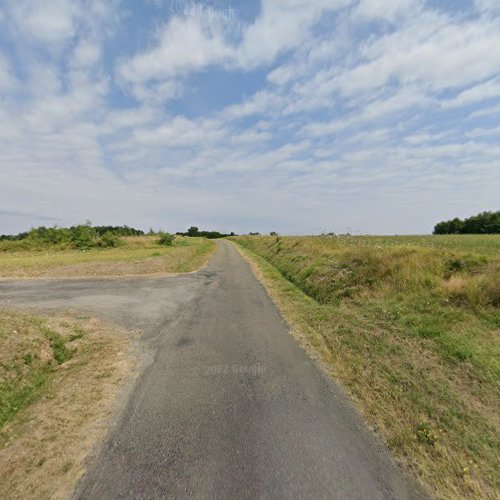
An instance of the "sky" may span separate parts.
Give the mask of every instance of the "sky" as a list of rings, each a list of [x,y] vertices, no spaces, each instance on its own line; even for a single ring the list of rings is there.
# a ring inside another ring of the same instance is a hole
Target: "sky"
[[[327,232],[362,234],[429,234],[437,221],[500,208],[500,0],[49,0],[0,0],[0,233],[14,233],[41,225],[69,225],[90,220],[95,224],[128,225],[144,229],[184,230],[189,226],[241,233],[250,231],[307,234]]]

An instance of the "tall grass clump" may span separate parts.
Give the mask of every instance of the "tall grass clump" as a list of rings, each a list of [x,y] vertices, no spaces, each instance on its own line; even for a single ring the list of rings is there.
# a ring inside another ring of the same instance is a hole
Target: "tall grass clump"
[[[65,336],[49,327],[45,320],[25,313],[11,312],[0,309],[0,345],[2,349],[0,353],[0,443],[2,436],[1,429],[4,424],[10,420],[27,405],[39,397],[56,371],[58,366],[71,359],[76,349],[72,342],[74,338]]]

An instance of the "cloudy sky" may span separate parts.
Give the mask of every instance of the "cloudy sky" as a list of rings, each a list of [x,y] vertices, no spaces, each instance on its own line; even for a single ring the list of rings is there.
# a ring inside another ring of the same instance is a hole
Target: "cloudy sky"
[[[1,0],[0,5],[0,233],[18,232],[31,226],[78,223],[89,219],[95,224],[124,224],[177,231],[190,225],[236,232],[275,230],[291,234],[325,231],[390,234],[429,233],[437,220],[500,208],[500,0],[169,0]]]

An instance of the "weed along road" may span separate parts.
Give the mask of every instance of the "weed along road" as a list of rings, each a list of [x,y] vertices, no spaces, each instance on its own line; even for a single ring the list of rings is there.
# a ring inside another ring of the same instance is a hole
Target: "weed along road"
[[[165,278],[131,278],[96,280],[30,280],[0,282],[0,303],[55,309],[62,307],[82,310],[111,320],[124,327],[143,331],[140,346],[147,353],[145,366],[105,443],[89,464],[88,471],[76,489],[75,497],[83,499],[148,498],[277,498],[400,499],[425,497],[419,487],[401,473],[387,452],[367,429],[341,390],[328,380],[292,338],[274,305],[234,246],[228,241],[219,241],[217,250],[207,266],[199,272]]]

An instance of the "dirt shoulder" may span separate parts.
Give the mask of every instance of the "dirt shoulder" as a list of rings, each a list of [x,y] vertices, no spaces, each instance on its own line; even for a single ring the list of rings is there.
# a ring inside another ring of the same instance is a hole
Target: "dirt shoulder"
[[[0,429],[0,497],[7,499],[46,498],[62,499],[68,497],[85,470],[86,460],[104,438],[111,421],[119,408],[138,371],[139,361],[138,351],[133,347],[134,334],[113,327],[98,319],[71,312],[48,314],[32,311],[9,309],[0,309],[0,395],[2,406],[2,425]]]

